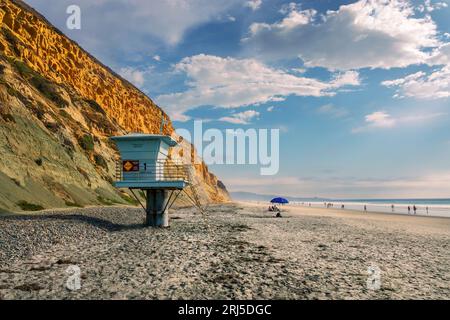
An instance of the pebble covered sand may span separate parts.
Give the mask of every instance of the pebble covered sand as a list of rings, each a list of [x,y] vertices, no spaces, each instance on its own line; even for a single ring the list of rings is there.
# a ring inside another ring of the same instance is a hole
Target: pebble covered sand
[[[142,228],[144,217],[142,209],[129,207],[105,207],[42,212],[24,215],[0,215],[0,299],[413,299],[450,299],[450,219],[436,218],[402,217],[356,213],[341,214],[317,209],[287,209],[282,218],[275,218],[261,206],[242,204],[228,204],[209,207],[207,216],[199,214],[192,208],[176,209],[171,212],[171,227],[166,229]],[[81,289],[72,290],[67,289],[67,280],[72,276],[66,271],[72,266],[79,266]],[[372,290],[367,285],[369,267],[378,268],[380,289]]]

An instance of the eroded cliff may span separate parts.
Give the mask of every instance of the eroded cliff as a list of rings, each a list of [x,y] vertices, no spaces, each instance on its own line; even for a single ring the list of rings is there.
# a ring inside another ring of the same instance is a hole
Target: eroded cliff
[[[55,28],[39,14],[20,1],[0,0],[0,206],[9,210],[32,209],[34,205],[45,208],[76,205],[124,203],[133,201],[126,193],[117,191],[112,185],[117,155],[116,147],[108,140],[110,136],[129,132],[160,133],[161,117],[166,119],[163,130],[165,134],[174,134],[170,119],[150,98],[102,64]],[[204,200],[218,202],[228,200],[228,195],[222,183],[202,163],[195,166],[195,177],[200,193]],[[190,150],[190,145],[184,142],[183,149]]]

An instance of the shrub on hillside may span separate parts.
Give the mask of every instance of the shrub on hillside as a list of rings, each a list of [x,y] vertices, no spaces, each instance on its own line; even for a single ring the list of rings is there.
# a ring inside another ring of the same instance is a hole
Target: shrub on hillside
[[[94,144],[93,137],[89,134],[84,134],[83,136],[78,139],[78,140],[80,147],[87,151],[93,151],[94,149]]]
[[[55,85],[51,83],[51,82],[39,75],[35,75],[30,79],[30,83],[47,98],[53,102],[58,106],[63,108],[67,106],[68,104],[66,100],[61,97],[56,88]]]
[[[94,160],[97,165],[106,169],[107,169],[107,163],[103,156],[102,156],[99,154],[95,154],[94,156]]]
[[[24,200],[17,202],[17,205],[24,211],[37,211],[42,210],[45,208],[40,205],[30,203]]]

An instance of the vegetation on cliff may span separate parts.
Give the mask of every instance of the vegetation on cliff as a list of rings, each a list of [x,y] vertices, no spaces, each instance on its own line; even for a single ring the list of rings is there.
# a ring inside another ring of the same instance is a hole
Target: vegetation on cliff
[[[20,1],[2,1],[0,6],[0,207],[10,210],[25,210],[41,208],[80,206],[95,204],[134,203],[130,196],[112,187],[117,152],[109,137],[130,132],[158,133],[160,128],[161,115],[167,119],[164,134],[173,134],[172,125],[166,114],[139,90],[107,68],[52,26],[41,16]],[[226,189],[203,163],[195,168],[195,177],[204,200],[217,202],[228,200]]]

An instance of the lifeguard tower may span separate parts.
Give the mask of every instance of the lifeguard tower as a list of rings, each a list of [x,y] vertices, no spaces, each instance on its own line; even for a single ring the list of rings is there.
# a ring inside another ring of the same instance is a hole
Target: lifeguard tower
[[[164,135],[132,133],[122,136],[111,137],[111,139],[116,142],[121,158],[117,163],[116,178],[115,186],[119,188],[128,188],[139,202],[146,212],[146,225],[156,227],[168,227],[169,223],[168,210],[173,204],[185,187],[189,186],[189,168],[185,165],[175,163],[168,158],[169,152],[169,148],[177,145],[177,142],[169,136]],[[146,196],[146,206],[144,206],[134,192],[137,189],[143,191]]]

